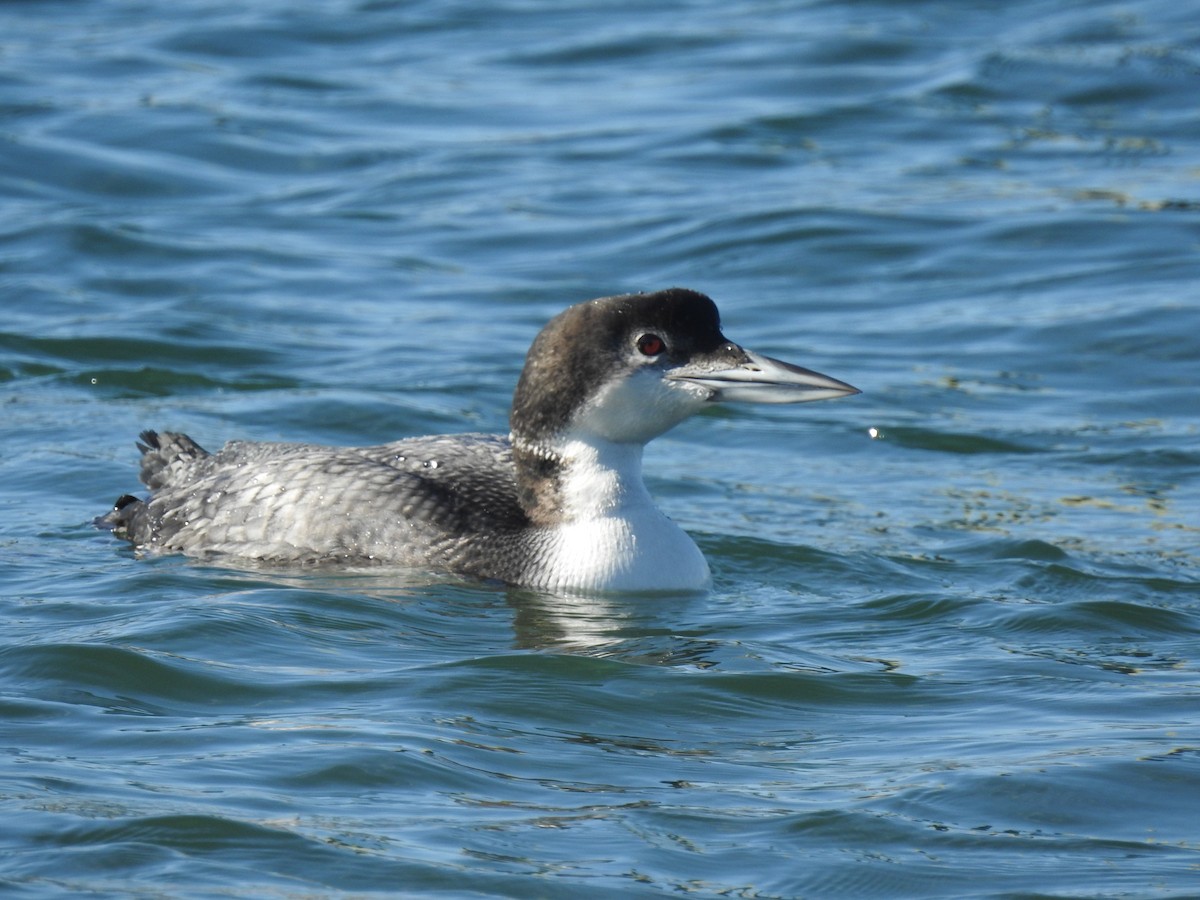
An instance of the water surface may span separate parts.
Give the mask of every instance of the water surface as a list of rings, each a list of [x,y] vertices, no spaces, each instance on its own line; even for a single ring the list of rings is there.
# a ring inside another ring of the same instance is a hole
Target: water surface
[[[0,15],[0,289],[0,618],[0,883],[16,896],[446,896],[1183,897],[1198,892],[1200,553],[1200,255],[1200,25],[1186,3],[1128,2],[491,3],[155,4],[9,4]],[[145,427],[185,430],[212,449],[234,437],[366,444],[429,432],[502,431],[524,351],[541,323],[571,301],[672,284],[712,294],[733,340],[856,383],[863,396],[804,407],[713,410],[651,445],[649,486],[709,556],[715,585],[703,596],[566,598],[406,573],[248,571],[173,558],[139,559],[89,522],[136,482],[135,434]]]

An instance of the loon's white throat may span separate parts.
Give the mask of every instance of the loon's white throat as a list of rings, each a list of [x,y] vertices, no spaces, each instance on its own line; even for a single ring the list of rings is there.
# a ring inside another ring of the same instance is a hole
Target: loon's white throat
[[[234,442],[212,455],[182,433],[142,433],[142,480],[153,492],[147,500],[125,495],[100,522],[145,551],[230,556],[283,565],[382,564],[422,567],[549,590],[606,591],[694,590],[706,586],[710,569],[694,542],[656,507],[641,478],[643,445],[712,402],[796,403],[858,393],[844,382],[742,349],[721,334],[717,309],[708,297],[689,290],[672,289],[655,293],[607,297],[572,306],[551,320],[533,341],[513,399],[510,436],[464,435],[412,438],[368,448]]]
[[[629,591],[700,590],[709,582],[709,566],[694,541],[656,506],[642,479],[643,444],[575,439],[561,441],[554,454],[558,475],[554,490],[555,516],[541,527],[539,564],[522,579],[523,583],[549,590]]]

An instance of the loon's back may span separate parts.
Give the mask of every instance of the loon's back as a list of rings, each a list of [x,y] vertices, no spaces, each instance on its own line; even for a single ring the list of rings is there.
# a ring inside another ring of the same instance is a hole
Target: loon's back
[[[373,447],[349,448],[290,443],[231,442],[215,454],[206,451],[185,434],[145,432],[141,435],[141,481],[155,493],[147,500],[124,496],[102,522],[142,549],[202,556],[220,554],[275,563],[382,563],[413,566],[437,566],[473,573],[469,558],[484,534],[490,543],[518,536],[530,523],[519,505],[510,442],[501,436],[477,434],[419,437]]]

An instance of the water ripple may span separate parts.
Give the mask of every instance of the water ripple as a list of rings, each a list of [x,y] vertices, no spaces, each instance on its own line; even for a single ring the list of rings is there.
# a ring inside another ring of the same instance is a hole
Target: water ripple
[[[138,5],[32,5],[0,11],[1,282],[7,301],[1,338],[0,727],[3,884],[19,894],[302,896],[406,892],[500,896],[1180,896],[1194,894],[1198,592],[1195,365],[1199,357],[1195,11],[1180,3],[842,4],[449,4],[343,0],[319,9],[188,0],[161,17]],[[137,557],[88,523],[136,482],[135,434],[147,427],[186,429],[207,446],[242,437],[365,444],[430,431],[502,430],[523,354],[540,324],[570,301],[674,283],[713,293],[731,339],[854,382],[865,393],[843,404],[709,411],[650,446],[646,473],[666,512],[696,535],[715,572],[712,591],[678,598],[561,597],[397,572],[287,572]]]

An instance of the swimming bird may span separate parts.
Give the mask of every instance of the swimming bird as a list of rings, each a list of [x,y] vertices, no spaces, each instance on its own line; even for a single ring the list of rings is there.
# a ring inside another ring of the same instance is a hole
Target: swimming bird
[[[711,404],[722,402],[793,403],[849,396],[859,391],[842,381],[747,350],[723,336],[716,304],[701,292],[674,288],[657,292],[606,297],[573,305],[550,320],[533,341],[513,396],[509,435],[468,434],[414,437],[372,447],[234,441],[212,454],[182,433],[143,431],[140,479],[152,492],[146,500],[125,494],[99,523],[145,552],[233,558],[280,565],[390,565],[434,570],[550,591],[685,591],[705,588],[711,578],[707,561],[691,538],[655,506],[642,479],[644,444]]]

